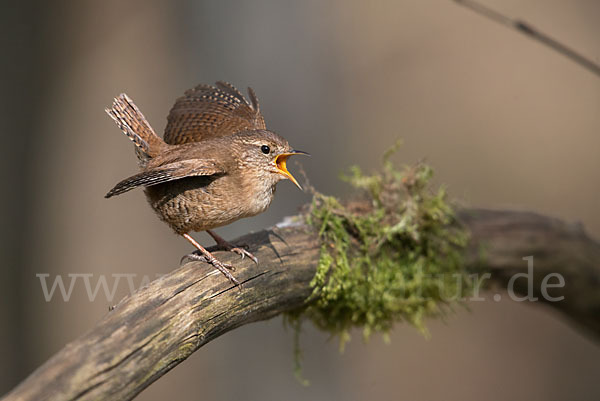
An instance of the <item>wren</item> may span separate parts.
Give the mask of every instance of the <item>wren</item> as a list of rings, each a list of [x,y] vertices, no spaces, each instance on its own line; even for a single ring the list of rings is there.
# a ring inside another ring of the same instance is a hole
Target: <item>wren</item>
[[[301,189],[297,181],[287,169],[286,163],[289,156],[308,153],[292,149],[284,138],[267,129],[254,91],[249,87],[250,102],[230,83],[218,82],[214,85],[199,85],[189,90],[177,100],[169,113],[163,139],[158,136],[138,108],[125,93],[115,98],[112,107],[105,110],[134,144],[141,172],[119,182],[104,197],[109,198],[141,186],[150,205],[161,219],[198,249],[184,258],[206,261],[223,273],[234,285],[242,286],[230,271],[235,267],[222,262],[190,236],[190,232],[205,231],[214,238],[219,248],[237,253],[242,257],[247,256],[257,263],[256,257],[246,250],[232,245],[211,230],[229,224],[239,219],[256,215],[265,211],[273,200],[277,182],[287,178]]]

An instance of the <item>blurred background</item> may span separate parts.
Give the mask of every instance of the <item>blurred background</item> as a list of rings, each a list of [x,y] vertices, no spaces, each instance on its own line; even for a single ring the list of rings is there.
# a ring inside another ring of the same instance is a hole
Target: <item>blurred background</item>
[[[92,274],[94,286],[99,274],[136,274],[134,282],[171,271],[191,247],[155,217],[139,190],[108,201],[102,197],[117,181],[137,171],[132,145],[104,112],[114,96],[124,91],[133,98],[157,131],[162,132],[173,100],[195,84],[226,80],[241,88],[251,85],[257,92],[269,128],[285,136],[293,146],[314,155],[302,162],[313,184],[322,192],[343,196],[350,192],[337,176],[352,163],[375,170],[382,154],[398,137],[405,140],[397,160],[404,164],[424,159],[436,169],[436,182],[445,184],[454,199],[468,206],[532,210],[584,224],[592,237],[600,238],[600,215],[597,210],[600,193],[600,79],[546,47],[446,0],[416,1],[162,1],[38,1],[3,3],[0,18],[2,29],[2,145],[0,149],[2,279],[0,283],[0,394],[4,394],[61,348],[91,327],[129,291],[123,283],[110,303],[102,293],[92,302],[79,281],[67,303],[57,294],[47,303],[37,274],[49,274],[49,286],[57,275]],[[357,332],[343,355],[338,353],[336,342],[307,325],[301,338],[305,356],[304,373],[312,385],[304,388],[293,377],[292,332],[284,329],[280,318],[245,326],[211,342],[142,393],[138,400],[189,399],[226,400],[506,400],[591,400],[600,396],[598,343],[576,331],[560,316],[542,306],[504,300],[479,302],[443,321],[430,321],[431,339],[426,339],[409,326],[398,324],[387,346],[378,335],[365,345]],[[526,21],[598,62],[600,58],[600,2],[593,0],[481,0],[485,5]],[[310,199],[284,181],[269,212],[219,230],[227,239],[274,224]],[[211,243],[203,233],[197,239]]]

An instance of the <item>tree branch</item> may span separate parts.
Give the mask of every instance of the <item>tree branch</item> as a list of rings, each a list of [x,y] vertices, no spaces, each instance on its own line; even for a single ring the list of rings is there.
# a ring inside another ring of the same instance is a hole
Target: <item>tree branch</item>
[[[277,227],[244,236],[235,242],[247,244],[260,261],[258,268],[249,260],[238,261],[236,255],[219,254],[224,261],[235,262],[239,269],[234,274],[244,283],[243,291],[236,288],[218,272],[199,262],[188,263],[124,299],[91,330],[65,347],[6,396],[3,400],[129,400],[205,344],[232,329],[251,322],[270,318],[285,311],[301,307],[311,293],[310,282],[315,273],[320,251],[319,239],[314,231],[303,225],[282,224]],[[460,218],[471,232],[471,241],[466,251],[467,269],[472,272],[490,272],[490,282],[504,288],[514,274],[527,271],[527,263],[522,257],[534,256],[533,295],[544,301],[540,290],[542,281],[548,273],[560,273],[565,279],[565,288],[553,288],[552,297],[564,296],[564,301],[547,303],[565,314],[595,336],[600,336],[600,291],[600,245],[585,235],[582,227],[532,213],[473,209],[461,211]],[[515,290],[519,293],[527,293],[526,279],[515,280]]]
[[[477,2],[470,0],[453,0],[458,4],[468,8],[480,15],[513,29],[545,45],[551,49],[566,57],[600,77],[600,65],[557,40],[535,28],[531,25],[519,19],[512,19]]]

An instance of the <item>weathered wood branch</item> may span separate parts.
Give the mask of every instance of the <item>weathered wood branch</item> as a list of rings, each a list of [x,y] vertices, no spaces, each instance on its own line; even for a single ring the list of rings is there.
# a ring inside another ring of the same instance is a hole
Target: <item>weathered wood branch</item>
[[[235,255],[221,254],[222,258],[240,266],[235,274],[244,284],[243,291],[235,288],[219,273],[198,262],[187,264],[148,285],[122,301],[88,332],[68,345],[38,369],[3,399],[10,400],[129,400],[208,342],[232,329],[251,322],[270,318],[282,312],[302,306],[311,292],[309,284],[315,272],[320,246],[317,235],[304,225],[282,226],[244,236],[237,241],[247,244],[261,262],[258,267],[248,260],[238,262]],[[478,210],[465,210],[459,215],[471,232],[472,239],[467,250],[467,267],[471,272],[491,273],[490,282],[504,288],[514,274],[527,271],[526,256],[534,256],[533,296],[545,301],[540,291],[543,278],[550,273],[560,273],[564,278],[565,288],[552,288],[551,297],[565,296],[563,301],[547,303],[565,314],[589,333],[600,339],[600,245],[588,237],[580,226],[531,213],[521,212]],[[525,279],[515,280],[515,291],[526,294],[528,287]]]

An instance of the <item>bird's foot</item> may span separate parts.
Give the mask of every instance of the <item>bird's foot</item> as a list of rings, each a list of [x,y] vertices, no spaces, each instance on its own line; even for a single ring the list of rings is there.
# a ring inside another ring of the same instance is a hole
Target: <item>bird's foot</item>
[[[199,261],[208,263],[212,265],[220,271],[224,275],[235,285],[242,288],[242,284],[231,274],[231,271],[235,271],[235,266],[227,263],[222,262],[213,256],[209,254],[207,255],[198,250],[183,256],[180,263],[182,264],[186,261]]]
[[[181,235],[199,250],[197,251],[186,255],[181,259],[180,263],[182,263],[186,260],[195,260],[202,261],[208,263],[212,265],[216,268],[224,275],[235,285],[241,290],[243,285],[229,272],[236,269],[233,265],[222,262],[214,257],[211,253],[194,240],[188,233],[184,233]]]
[[[230,243],[211,230],[207,230],[207,233],[215,240],[216,244],[216,250],[221,250],[230,251],[236,253],[240,255],[242,260],[247,256],[256,264],[258,265],[258,259],[251,253],[242,246],[238,247]]]
[[[254,263],[258,265],[258,259],[251,253],[242,247],[231,247],[233,248],[225,249],[238,254],[241,256],[241,259],[244,259],[245,256],[249,257]]]

